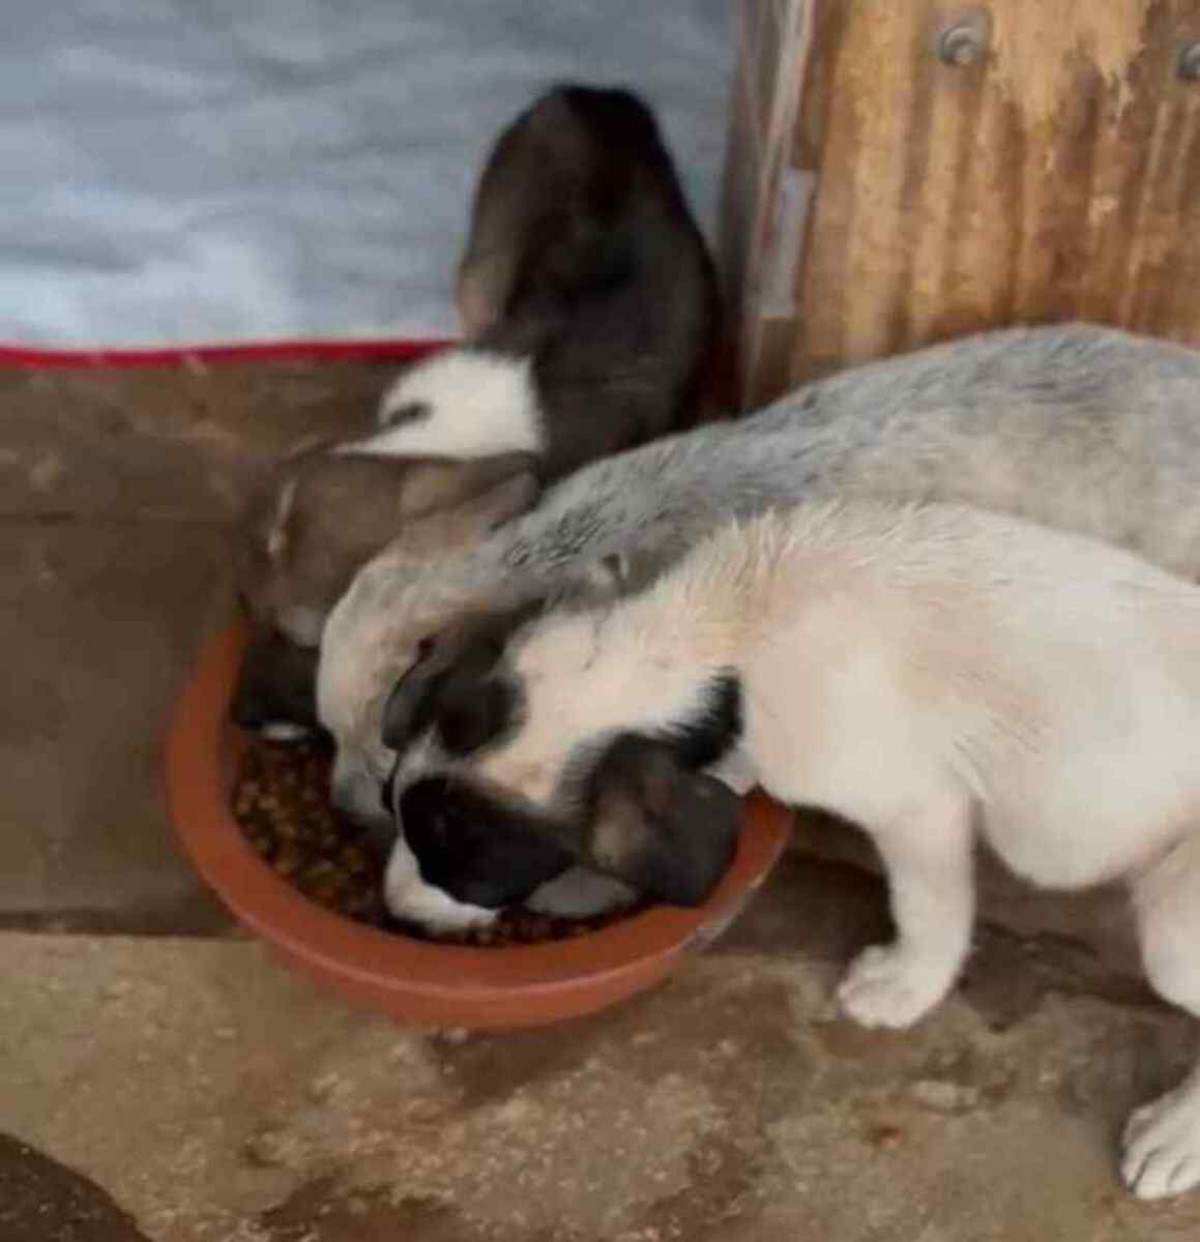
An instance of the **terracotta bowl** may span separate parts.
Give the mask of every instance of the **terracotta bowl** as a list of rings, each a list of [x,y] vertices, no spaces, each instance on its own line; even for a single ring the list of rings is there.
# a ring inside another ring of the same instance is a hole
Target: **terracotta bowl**
[[[706,946],[727,927],[776,862],[790,834],[790,813],[757,795],[747,800],[742,834],[733,863],[710,900],[699,909],[654,908],[569,940],[499,948],[432,944],[363,925],[320,907],[283,880],[250,848],[232,815],[230,794],[238,737],[227,721],[227,710],[246,639],[242,626],[234,626],[210,643],[176,708],[168,742],[167,773],[171,813],[182,845],[197,870],[242,924],[259,934],[287,964],[352,1001],[409,1026],[496,1029],[537,1026],[600,1010],[656,984],[679,966],[686,955]]]

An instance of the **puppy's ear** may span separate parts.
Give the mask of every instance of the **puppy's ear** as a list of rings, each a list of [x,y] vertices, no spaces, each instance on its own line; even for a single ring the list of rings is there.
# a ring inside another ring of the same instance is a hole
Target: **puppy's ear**
[[[389,547],[422,560],[472,548],[483,542],[495,529],[532,508],[541,493],[532,455],[514,453],[473,461],[442,461],[430,459],[358,459],[373,462],[382,470],[393,470],[398,483],[397,504],[386,523]]]
[[[584,567],[582,575],[583,585],[589,597],[596,600],[601,600],[618,597],[622,593],[623,587],[629,576],[629,556],[621,553],[611,553],[590,562]]]
[[[388,749],[399,752],[429,727],[437,694],[449,675],[449,668],[439,661],[435,663],[426,652],[396,682],[385,703],[381,725],[381,740]]]
[[[686,769],[668,744],[636,734],[623,734],[610,744],[591,777],[589,805],[590,817],[583,848],[584,859],[594,867],[673,904],[688,906],[700,905],[716,886],[732,859],[738,837],[740,817],[739,798],[713,777]]]
[[[633,549],[627,549],[617,552],[612,552],[589,562],[583,567],[576,589],[591,603],[603,603],[637,593],[650,585],[659,571],[662,562],[656,557]]]
[[[393,464],[402,466],[398,515],[409,519],[453,507],[466,507],[476,511],[481,526],[494,527],[533,506],[539,493],[535,470],[536,460],[531,454],[513,452],[480,459],[461,461],[433,459],[394,459]],[[387,458],[368,459],[385,462]]]
[[[389,749],[399,751],[431,727],[436,729],[441,746],[451,755],[466,756],[486,744],[511,725],[520,709],[520,693],[500,668],[508,638],[533,611],[533,605],[468,618],[434,640],[428,640],[416,663],[396,682],[383,711],[381,739]]]

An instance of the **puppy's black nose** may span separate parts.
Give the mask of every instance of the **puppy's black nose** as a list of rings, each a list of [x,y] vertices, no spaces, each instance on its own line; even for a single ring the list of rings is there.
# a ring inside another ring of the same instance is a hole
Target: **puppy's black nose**
[[[451,784],[447,777],[438,776],[419,779],[402,792],[399,803],[399,813],[406,830],[417,825],[424,827],[436,825],[439,831],[444,831],[445,812],[451,801]]]

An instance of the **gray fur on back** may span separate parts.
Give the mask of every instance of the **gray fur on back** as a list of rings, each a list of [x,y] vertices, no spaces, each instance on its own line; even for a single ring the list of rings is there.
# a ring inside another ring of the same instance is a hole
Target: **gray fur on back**
[[[1195,578],[1200,572],[1200,352],[1086,324],[995,331],[878,362],[804,386],[749,419],[703,427],[591,465],[553,488],[536,510],[505,527],[472,556],[415,572],[382,556],[364,569],[329,621],[322,658],[357,664],[354,677],[375,699],[409,659],[413,625],[462,600],[558,591],[603,556],[627,554],[661,568],[725,518],[754,515],[774,505],[838,491],[957,501],[1009,512],[1127,546],[1160,565]]]
[[[982,503],[1127,544],[1170,568],[1194,575],[1200,563],[1200,352],[1107,329],[1074,324],[985,334],[861,367],[799,389],[749,419],[678,436],[593,465],[558,486],[535,511],[502,530],[479,554],[480,566],[496,561],[511,575],[553,578],[571,562],[637,547],[670,558],[722,518],[747,515],[815,493],[844,490]]]

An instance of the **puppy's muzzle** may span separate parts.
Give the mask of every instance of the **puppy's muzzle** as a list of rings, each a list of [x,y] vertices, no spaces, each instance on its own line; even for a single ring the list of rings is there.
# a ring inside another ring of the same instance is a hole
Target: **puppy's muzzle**
[[[399,820],[424,882],[439,888],[458,901],[491,910],[520,903],[536,889],[569,869],[575,862],[574,853],[552,836],[552,826],[535,821],[535,817],[505,804],[461,780],[442,776],[421,778],[401,793],[398,805]]]

